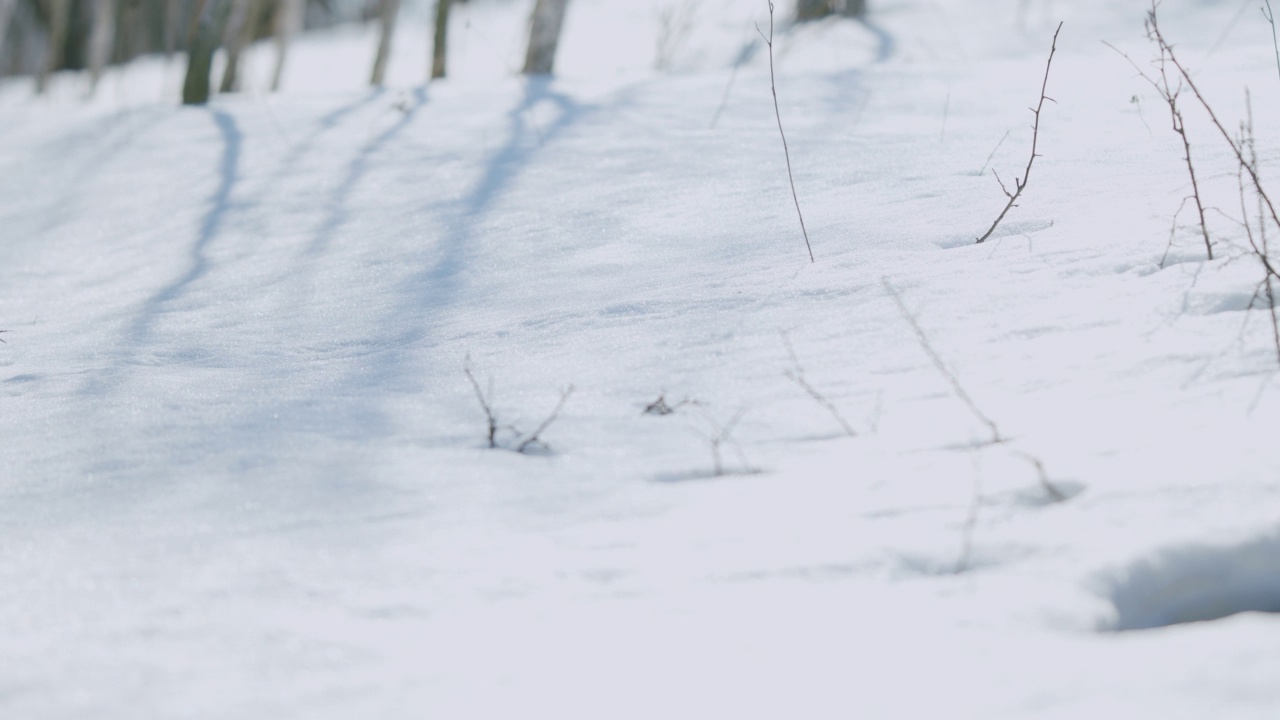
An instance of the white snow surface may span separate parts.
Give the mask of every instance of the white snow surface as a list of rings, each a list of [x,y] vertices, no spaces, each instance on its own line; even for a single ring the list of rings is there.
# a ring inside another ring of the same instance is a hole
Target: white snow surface
[[[254,48],[246,91],[195,109],[177,105],[182,61],[144,60],[110,73],[91,102],[82,75],[62,74],[39,100],[24,79],[0,83],[0,468],[0,718],[1032,718],[1280,718],[1280,614],[1280,553],[1280,381],[1268,313],[1248,307],[1262,271],[1247,257],[1234,162],[1188,93],[1182,96],[1218,258],[1209,262],[1189,208],[1169,230],[1189,183],[1165,105],[1106,40],[1147,68],[1142,1],[872,0],[868,23],[837,19],[791,28],[782,2],[775,46],[778,96],[815,263],[807,260],[771,101],[765,1],[572,0],[555,78],[529,81],[516,75],[531,1],[472,0],[454,13],[451,79],[424,85],[428,13],[418,7],[402,22],[385,91],[363,88],[376,34],[369,26],[301,38],[279,94],[264,93],[273,50]],[[1280,177],[1280,92],[1270,31],[1252,3],[1166,0],[1163,29],[1233,131],[1251,93],[1263,178]],[[1057,22],[1063,23],[1027,192],[987,244],[973,245],[1006,202],[990,169],[1011,185],[1028,160],[1031,117]],[[485,417],[463,370],[468,357],[501,422],[531,433],[570,385],[576,390],[530,454],[485,447]],[[936,367],[885,287],[894,288],[972,404],[999,427],[1000,444]],[[855,437],[785,373],[797,373],[843,415]],[[741,412],[721,448],[725,475],[715,476],[710,437]],[[664,417],[641,413],[658,396],[695,401]],[[664,9],[674,18],[656,71]]]

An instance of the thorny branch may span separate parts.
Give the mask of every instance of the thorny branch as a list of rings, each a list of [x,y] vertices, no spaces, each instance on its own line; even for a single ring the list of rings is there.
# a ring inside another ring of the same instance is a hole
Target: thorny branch
[[[979,244],[985,242],[992,234],[1010,210],[1015,207],[1028,182],[1030,173],[1035,159],[1040,156],[1037,153],[1039,124],[1044,103],[1047,100],[1053,101],[1046,94],[1048,79],[1053,57],[1056,52],[1056,41],[1062,26],[1061,21],[1055,31],[1042,85],[1039,102],[1032,111],[1034,115],[1033,130],[1033,137],[1030,156],[1022,178],[1014,178],[1016,192],[1010,193],[1001,182],[1002,188],[1009,199],[1007,204],[986,232],[975,241]]]

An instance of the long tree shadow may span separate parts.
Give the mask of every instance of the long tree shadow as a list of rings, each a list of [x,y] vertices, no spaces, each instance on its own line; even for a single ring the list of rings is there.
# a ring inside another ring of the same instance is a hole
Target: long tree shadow
[[[421,317],[416,313],[445,310],[459,291],[459,278],[473,249],[478,226],[530,159],[590,111],[552,88],[552,80],[545,78],[529,78],[522,102],[508,113],[511,129],[507,143],[490,157],[483,175],[459,204],[457,213],[441,239],[440,255],[434,264],[409,277],[398,290],[402,301],[397,312],[404,317]],[[549,123],[540,126],[529,118],[531,111],[544,102],[552,104],[557,113]],[[426,339],[430,333],[426,327],[419,327],[401,332],[396,344],[405,345]]]
[[[372,158],[411,123],[419,111],[427,102],[426,88],[419,88],[414,91],[413,102],[402,110],[402,116],[393,124],[375,137],[363,147],[349,164],[342,181],[334,190],[328,203],[329,211],[304,254],[313,258],[326,252],[335,234],[347,221],[349,216],[348,201],[351,194],[368,172]]]
[[[184,274],[152,295],[137,314],[126,335],[126,341],[130,347],[140,346],[149,340],[152,325],[164,306],[181,297],[190,285],[206,275],[210,266],[207,254],[208,245],[219,235],[225,215],[231,208],[231,194],[237,180],[239,163],[243,144],[243,136],[234,118],[222,110],[212,110],[211,114],[223,140],[223,150],[219,164],[219,183],[209,202],[209,209],[202,218],[196,239],[189,252],[189,267]]]
[[[521,102],[507,113],[511,129],[505,144],[491,155],[480,178],[458,202],[437,243],[424,250],[425,267],[407,276],[393,291],[397,299],[357,354],[362,360],[335,385],[327,385],[324,393],[271,408],[246,419],[245,431],[267,443],[273,442],[254,432],[263,428],[285,429],[290,423],[271,422],[267,418],[295,419],[298,427],[336,437],[366,439],[385,435],[391,429],[381,406],[386,391],[412,391],[417,387],[416,374],[408,372],[417,352],[432,342],[434,326],[459,296],[469,258],[474,254],[478,227],[532,158],[582,118],[588,110],[552,88],[552,80],[530,79]],[[398,126],[381,135],[351,167],[345,192],[349,192],[364,174],[371,153],[398,133]],[[321,253],[343,215],[335,212],[313,241],[313,252]],[[530,117],[532,109],[549,102],[557,111],[551,121],[537,126]]]
[[[374,88],[353,101],[337,108],[320,117],[314,129],[303,139],[294,145],[279,163],[267,183],[267,187],[273,186],[278,179],[288,175],[302,158],[309,152],[321,135],[336,128],[349,116],[372,103],[384,94],[383,88]]]
[[[893,35],[879,25],[864,17],[856,20],[875,36],[877,43],[877,52],[873,64],[883,64],[893,57],[897,50],[897,42]]]

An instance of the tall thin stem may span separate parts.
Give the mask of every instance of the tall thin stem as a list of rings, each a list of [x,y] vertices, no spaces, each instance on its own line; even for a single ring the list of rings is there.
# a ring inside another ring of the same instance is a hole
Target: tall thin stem
[[[780,115],[779,103],[777,95],[773,50],[774,24],[774,15],[775,7],[773,1],[769,0],[768,4],[770,21],[768,37],[756,27],[767,44],[769,59],[771,83],[771,88],[777,122],[783,145],[791,191],[809,256],[812,264],[815,260],[811,245],[800,207],[796,190],[788,146]]]

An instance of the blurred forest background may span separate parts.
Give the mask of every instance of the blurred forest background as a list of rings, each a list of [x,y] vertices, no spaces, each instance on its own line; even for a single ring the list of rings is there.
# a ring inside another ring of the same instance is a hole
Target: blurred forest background
[[[52,73],[64,70],[89,71],[91,93],[107,66],[124,63],[144,55],[184,56],[188,64],[182,99],[188,103],[203,103],[214,89],[209,87],[213,53],[223,49],[227,61],[217,91],[230,93],[238,89],[237,65],[241,52],[254,41],[273,39],[277,51],[271,90],[278,89],[291,38],[304,31],[355,23],[377,22],[380,28],[378,46],[371,49],[369,77],[372,85],[381,85],[402,0],[0,0],[0,77],[33,76],[37,93],[43,92]],[[556,44],[570,0],[536,0],[529,21],[529,44],[523,70],[530,74],[545,74],[553,71]],[[832,14],[860,16],[866,12],[866,0],[799,0],[781,3],[778,14],[802,22]],[[434,19],[433,56],[429,74],[434,78],[446,76],[448,18],[451,6],[468,0],[425,0]]]

